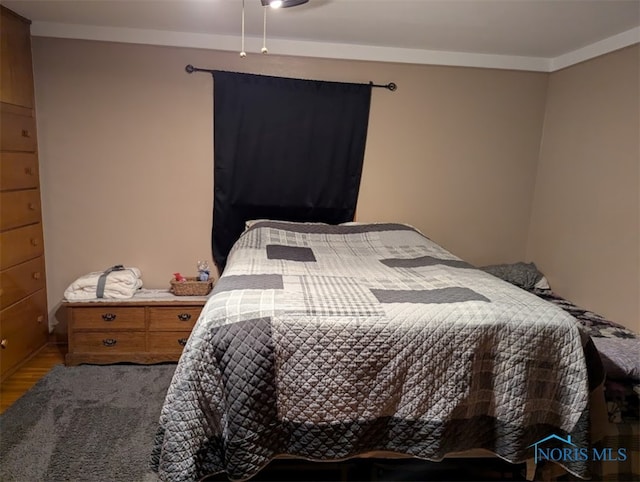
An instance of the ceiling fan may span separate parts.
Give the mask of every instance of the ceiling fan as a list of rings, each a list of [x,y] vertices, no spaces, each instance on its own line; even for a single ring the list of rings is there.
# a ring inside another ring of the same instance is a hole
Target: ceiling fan
[[[309,0],[261,0],[262,6],[270,6],[273,8],[285,8],[297,6],[303,4],[308,3]]]
[[[310,0],[260,0],[263,7],[269,6],[273,8],[285,8],[297,6],[308,3]],[[241,32],[242,43],[240,55],[241,58],[245,58],[247,55],[245,51],[244,38],[245,40],[245,0],[242,0],[242,34]],[[262,54],[267,54],[268,50],[266,46],[266,35],[267,13],[266,15],[267,8],[264,9],[263,32],[263,46],[261,50]]]

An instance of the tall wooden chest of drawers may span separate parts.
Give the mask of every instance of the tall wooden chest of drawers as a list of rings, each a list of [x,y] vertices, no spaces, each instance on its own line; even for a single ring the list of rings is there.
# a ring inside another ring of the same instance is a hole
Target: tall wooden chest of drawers
[[[0,64],[0,380],[4,380],[22,363],[46,343],[48,336],[47,305],[38,159],[31,50],[30,22],[0,5],[0,31],[1,41]]]
[[[66,301],[62,304],[67,310],[69,348],[66,357],[66,365],[76,365],[82,363],[105,364],[122,362],[145,363],[170,362],[178,360],[205,303],[208,297],[191,296],[185,297],[175,296],[164,290],[143,290],[129,300],[97,300],[82,302],[72,302]]]

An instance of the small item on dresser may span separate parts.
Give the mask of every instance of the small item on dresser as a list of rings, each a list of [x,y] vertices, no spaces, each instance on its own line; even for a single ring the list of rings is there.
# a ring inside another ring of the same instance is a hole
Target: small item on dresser
[[[183,282],[186,281],[186,277],[185,279],[179,272],[175,272],[177,273],[174,273],[174,279],[179,282]]]
[[[137,290],[141,288],[143,284],[141,277],[141,270],[135,267],[126,267],[122,265],[115,265],[103,271],[92,272],[80,277],[72,283],[64,292],[64,298],[68,301],[79,301],[103,298],[108,299],[125,299],[133,297]]]
[[[210,293],[213,286],[213,282],[211,279],[204,281],[200,281],[198,277],[184,277],[180,276],[180,280],[176,277],[170,281],[171,287],[170,292],[177,296],[204,296]]]
[[[208,281],[210,276],[210,271],[208,262],[203,260],[199,261],[201,260],[197,261],[198,277],[200,281]]]

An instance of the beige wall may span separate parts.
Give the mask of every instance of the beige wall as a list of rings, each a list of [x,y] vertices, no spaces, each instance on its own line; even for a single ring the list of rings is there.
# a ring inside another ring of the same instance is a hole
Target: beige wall
[[[608,317],[640,332],[640,201],[639,197],[640,131],[639,117],[640,113],[640,47],[636,45],[551,74],[549,82],[547,105],[527,254],[547,276],[555,291],[578,304]]]
[[[394,93],[376,88],[373,93],[366,155],[357,216],[360,221],[397,221],[410,223],[460,257],[477,264],[522,260],[525,254],[548,75],[526,72],[312,59],[253,54],[241,61],[236,53],[34,37],[33,42],[47,268],[50,311],[55,312],[67,285],[80,275],[118,263],[140,266],[146,287],[166,288],[173,272],[194,274],[196,259],[209,258],[213,182],[212,119],[212,80],[208,74],[185,74],[185,65],[304,78],[360,82],[396,82],[400,88]]]

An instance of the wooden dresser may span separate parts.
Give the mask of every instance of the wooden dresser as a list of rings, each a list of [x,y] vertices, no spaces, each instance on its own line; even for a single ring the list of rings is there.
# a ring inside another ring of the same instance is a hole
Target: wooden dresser
[[[0,5],[0,30],[1,40],[0,65],[0,317],[0,380],[4,379],[16,370],[18,366],[46,343],[48,338],[47,303],[45,280],[45,267],[42,226],[39,176],[31,50],[30,22]]]
[[[67,309],[68,333],[69,344],[66,365],[76,365],[82,363],[105,364],[121,362],[147,363],[170,362],[177,361],[207,299],[205,296],[175,296],[164,290],[143,290],[129,300],[100,300],[81,302],[63,302],[63,306]]]

